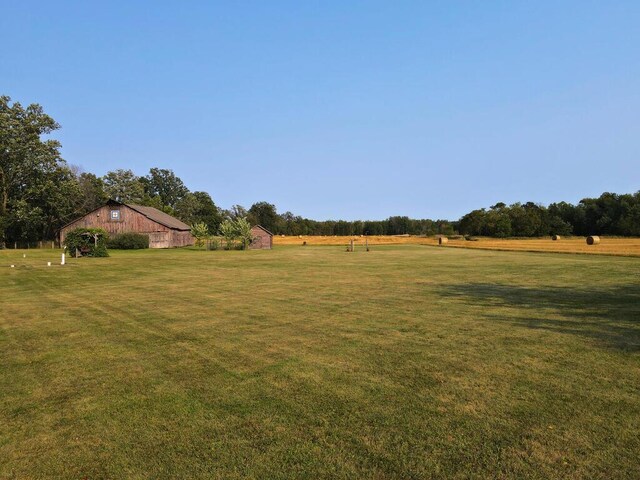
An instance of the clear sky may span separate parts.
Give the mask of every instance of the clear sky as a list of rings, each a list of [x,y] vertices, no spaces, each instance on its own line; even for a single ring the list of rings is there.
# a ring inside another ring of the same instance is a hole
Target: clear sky
[[[40,103],[63,127],[55,136],[62,141],[64,159],[99,175],[116,168],[130,168],[142,176],[153,166],[173,169],[192,190],[206,190],[221,207],[266,200],[294,213],[317,219],[382,219],[392,215],[456,219],[468,211],[501,201],[572,202],[607,191],[626,193],[640,190],[640,1],[414,1],[171,1],[38,2],[0,0],[0,92],[22,103]]]

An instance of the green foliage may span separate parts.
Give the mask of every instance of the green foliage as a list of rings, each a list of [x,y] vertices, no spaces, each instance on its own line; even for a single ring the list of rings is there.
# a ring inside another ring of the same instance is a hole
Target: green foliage
[[[381,222],[369,221],[365,221],[363,227],[363,235],[384,235],[384,227]]]
[[[221,224],[219,228],[220,235],[222,236],[226,244],[225,247],[226,250],[230,250],[234,249],[237,238],[235,224],[235,220],[225,219]]]
[[[196,240],[196,246],[200,247],[204,245],[205,240],[210,236],[210,233],[207,225],[201,222],[191,225],[191,234]]]
[[[221,247],[221,242],[219,237],[211,237],[208,239],[207,248],[209,250],[219,250]]]
[[[108,248],[113,249],[127,250],[130,249],[144,249],[149,248],[149,236],[147,235],[131,232],[114,235],[108,238],[107,242]]]
[[[530,201],[524,204],[516,203],[508,206],[503,203],[496,204],[489,210],[475,210],[463,216],[459,223],[460,232],[468,235],[535,237],[545,236],[553,234],[566,235],[588,235],[592,234],[630,236],[640,235],[640,191],[633,194],[619,195],[605,192],[598,198],[587,198],[580,201],[578,205],[573,205],[566,202],[553,203],[546,208]]]
[[[208,193],[204,192],[195,192],[191,193],[187,193],[177,204],[175,208],[175,215],[184,222],[190,225],[197,223],[205,223],[208,227],[210,232],[217,231],[222,220],[222,216],[218,208],[213,201]]]
[[[13,201],[12,207],[7,217],[7,233],[10,238],[24,242],[35,241],[40,235],[41,231],[41,227],[44,221],[42,208],[33,205],[23,199]]]
[[[29,240],[52,238],[54,232],[75,210],[79,191],[76,179],[60,155],[60,143],[55,140],[43,140],[42,137],[56,131],[60,126],[37,104],[32,104],[25,108],[18,102],[11,103],[10,97],[0,95],[0,244],[7,240]]]
[[[106,246],[104,243],[100,244],[100,242],[97,246],[93,247],[87,255],[87,256],[96,257],[109,257],[109,254]]]
[[[239,218],[235,220],[228,219],[222,222],[219,231],[225,242],[225,249],[229,250],[238,249],[240,250],[248,248],[252,240],[251,231],[251,226],[246,218]]]
[[[134,174],[132,170],[118,169],[117,170],[108,172],[102,179],[104,183],[104,190],[109,198],[125,203],[141,204],[145,193],[144,186],[139,177]]]
[[[233,220],[246,217],[248,214],[247,210],[242,206],[237,204],[232,206],[229,210],[223,210],[223,217]]]
[[[235,223],[236,232],[243,249],[247,249],[253,239],[251,232],[251,226],[246,218],[238,218]]]
[[[274,232],[278,229],[279,217],[277,214],[276,207],[272,204],[263,201],[256,203],[249,209],[247,217],[250,222],[255,225],[260,225],[270,231]]]
[[[67,233],[65,240],[65,246],[67,250],[71,255],[75,255],[76,250],[86,256],[99,257],[105,257],[109,256],[106,248],[107,234],[103,229],[97,228],[76,228]]]
[[[160,203],[161,207],[167,207],[175,208],[177,204],[189,191],[180,178],[176,176],[174,172],[169,169],[151,168],[149,174],[141,179],[141,183],[144,185],[146,193],[151,197],[157,197]]]
[[[108,197],[104,189],[105,187],[103,179],[92,173],[80,173],[77,177],[80,192],[78,208],[78,214],[81,215],[89,212],[105,204],[108,199]]]
[[[417,235],[452,234],[457,230],[457,223],[446,220],[412,219],[406,216],[394,216],[385,220],[373,221],[351,221],[337,220],[317,221],[297,216],[290,212],[278,215],[278,221],[273,229],[267,228],[275,234],[296,235],[398,235],[406,234]]]

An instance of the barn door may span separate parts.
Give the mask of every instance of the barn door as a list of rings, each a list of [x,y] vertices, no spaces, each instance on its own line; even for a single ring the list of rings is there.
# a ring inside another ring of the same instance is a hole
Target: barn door
[[[149,248],[169,248],[168,232],[153,232],[148,234],[149,236]]]

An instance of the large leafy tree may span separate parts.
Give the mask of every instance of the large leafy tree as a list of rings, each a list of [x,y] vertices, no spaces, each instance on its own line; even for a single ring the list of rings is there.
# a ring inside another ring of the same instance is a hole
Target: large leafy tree
[[[387,234],[392,235],[397,235],[406,234],[410,233],[411,227],[411,220],[406,216],[394,216],[388,218],[387,223]]]
[[[237,248],[247,249],[252,240],[251,229],[251,225],[246,218],[238,218],[234,220],[230,219],[226,219],[220,224],[219,231],[220,235],[225,239],[226,246],[225,248],[229,250]]]
[[[276,207],[272,204],[262,201],[263,202],[258,202],[252,205],[248,212],[247,218],[251,224],[258,224],[274,233],[278,233],[278,226],[279,218],[277,214]]]
[[[78,215],[78,200],[81,196],[81,191],[77,180],[74,174],[65,164],[57,166],[49,171],[44,171],[40,177],[35,180],[28,190],[27,197],[31,204],[40,208],[44,216],[44,222],[41,228],[39,239],[53,238],[58,227],[71,220]]]
[[[235,204],[229,209],[222,210],[222,216],[226,219],[236,220],[239,218],[243,218],[247,217],[248,213],[245,207],[241,205]]]
[[[108,200],[108,196],[105,190],[104,181],[99,177],[92,173],[80,173],[77,176],[79,186],[81,194],[78,205],[79,214],[83,214],[101,206]]]
[[[144,186],[139,177],[135,175],[132,170],[119,169],[108,172],[102,179],[104,186],[104,191],[109,198],[125,203],[139,204],[143,202],[145,195],[145,191]]]
[[[60,144],[57,140],[41,138],[59,129],[59,125],[53,118],[46,114],[39,104],[31,104],[25,108],[18,102],[12,102],[9,96],[0,96],[0,244],[4,244],[7,239],[24,240],[51,238],[55,229],[74,212],[76,197],[79,193],[76,178],[60,156]]]
[[[530,201],[524,205],[517,203],[510,206],[506,211],[510,218],[512,227],[512,234],[515,236],[529,237],[546,234],[543,230],[543,218],[542,213],[543,209]]]
[[[298,235],[306,232],[304,230],[303,219],[299,216],[295,216],[292,212],[288,211],[278,216],[280,217],[280,233],[288,235]]]
[[[174,209],[179,201],[187,195],[189,191],[180,178],[176,176],[173,170],[156,168],[151,168],[149,174],[141,179],[147,193],[151,198],[158,197],[161,207],[169,207]]]
[[[213,232],[217,231],[222,221],[222,214],[211,198],[209,194],[205,192],[188,193],[176,204],[175,211],[176,216],[186,223],[191,225],[198,223],[203,223],[207,225],[209,231]]]

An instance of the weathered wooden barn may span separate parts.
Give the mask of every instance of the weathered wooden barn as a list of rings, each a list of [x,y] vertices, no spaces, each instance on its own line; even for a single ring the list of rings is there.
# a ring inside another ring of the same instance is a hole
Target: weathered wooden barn
[[[163,248],[180,247],[194,244],[194,239],[190,232],[190,227],[181,221],[157,209],[152,207],[121,203],[110,199],[107,204],[94,210],[62,227],[59,234],[61,244],[64,244],[65,236],[69,231],[79,227],[88,228],[102,228],[111,235],[131,232],[149,235],[149,248]]]
[[[252,240],[249,246],[250,249],[271,249],[273,245],[273,234],[263,227],[259,225],[255,225],[251,229]]]

